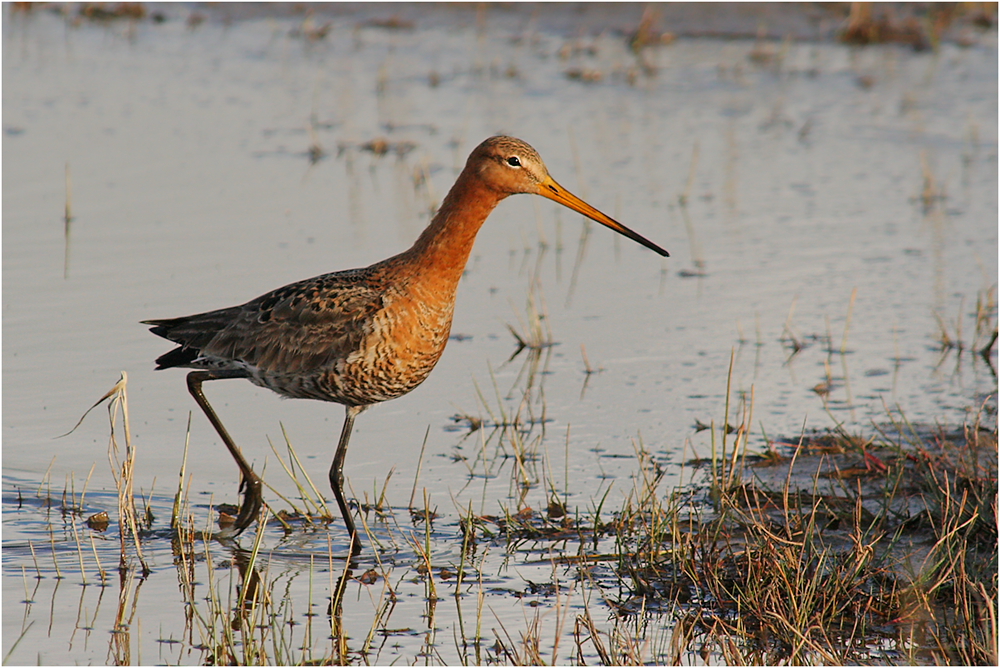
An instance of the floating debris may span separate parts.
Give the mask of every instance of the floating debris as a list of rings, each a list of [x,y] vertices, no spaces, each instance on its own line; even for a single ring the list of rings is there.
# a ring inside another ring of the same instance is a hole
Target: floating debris
[[[143,20],[146,16],[146,7],[140,3],[123,2],[113,6],[102,3],[85,3],[79,7],[78,13],[80,17],[95,21],[110,21],[120,19]]]
[[[87,518],[86,523],[88,527],[96,531],[101,532],[105,531],[108,527],[110,522],[108,513],[105,511],[101,511],[94,514]]]
[[[392,142],[382,136],[363,143],[349,142],[342,142],[338,144],[338,157],[348,150],[358,150],[370,152],[380,157],[394,152],[398,157],[402,157],[415,149],[417,145],[413,142],[406,141]]]

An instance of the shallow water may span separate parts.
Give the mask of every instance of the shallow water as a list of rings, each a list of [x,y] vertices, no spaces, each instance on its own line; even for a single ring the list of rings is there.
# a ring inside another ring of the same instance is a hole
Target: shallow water
[[[529,437],[553,488],[584,513],[609,490],[604,508],[610,515],[631,488],[639,446],[667,466],[666,489],[690,478],[679,463],[711,454],[710,430],[696,431],[695,421],[723,423],[729,360],[734,349],[731,423],[740,397],[753,391],[753,445],[813,427],[864,428],[897,405],[913,423],[960,423],[998,386],[991,365],[973,354],[940,351],[938,316],[967,346],[975,342],[975,301],[997,283],[997,55],[995,30],[964,49],[949,42],[926,54],[899,47],[850,48],[834,44],[684,39],[643,51],[644,69],[621,35],[507,10],[438,12],[407,30],[367,26],[357,15],[335,16],[324,40],[302,39],[302,17],[273,16],[186,26],[187,7],[173,6],[165,23],[70,24],[49,11],[6,16],[3,27],[4,533],[4,650],[16,664],[111,661],[107,636],[115,611],[78,573],[58,581],[46,556],[36,593],[30,545],[72,565],[80,535],[91,582],[96,571],[89,538],[106,569],[115,563],[117,544],[93,533],[78,516],[58,517],[31,502],[44,479],[55,497],[70,483],[80,492],[91,468],[86,513],[115,509],[104,409],[95,410],[72,435],[56,440],[127,371],[132,436],[138,452],[135,481],[156,511],[155,529],[166,529],[192,403],[180,372],[153,373],[152,359],[169,348],[137,322],[233,305],[293,280],[381,260],[412,243],[477,143],[497,131],[521,137],[539,149],[554,177],[581,197],[672,252],[666,260],[596,225],[585,240],[579,217],[537,197],[502,202],[481,232],[459,294],[451,343],[428,382],[404,398],[374,408],[359,417],[345,471],[356,493],[371,498],[394,469],[384,494],[400,526],[386,555],[408,595],[387,624],[421,631],[394,635],[377,660],[412,659],[427,643],[442,661],[457,660],[453,631],[458,614],[442,605],[430,626],[421,615],[423,585],[403,574],[415,564],[406,515],[425,431],[427,446],[417,484],[440,514],[431,536],[435,565],[461,559],[460,508],[491,516],[517,510],[511,468],[485,430],[469,434],[450,418],[518,410],[527,382],[507,324],[523,332],[531,292],[554,339],[529,398],[538,424]],[[318,485],[322,484],[343,415],[340,406],[285,401],[246,383],[214,383],[206,391],[251,461],[278,493],[296,494],[267,444],[282,444],[281,424]],[[153,572],[137,594],[142,622],[129,641],[144,660],[173,663],[205,660],[183,641],[183,612],[169,540],[149,542]],[[490,607],[512,635],[524,625],[528,599],[503,594],[555,576],[535,546],[504,560],[500,548],[482,564]],[[202,415],[191,424],[190,493],[204,523],[208,504],[237,500],[237,472]],[[283,539],[275,529],[265,539],[300,611],[309,586],[303,562],[328,558],[327,531]],[[375,604],[358,584],[344,608],[351,638],[366,636]],[[358,146],[379,137],[414,147],[403,155],[376,155]],[[524,503],[537,509],[548,503],[544,484],[529,489]],[[550,640],[560,605],[541,595]],[[337,527],[328,534],[337,555],[347,548]],[[68,171],[73,221],[64,235]],[[307,156],[314,141],[326,152],[314,165]],[[330,586],[314,584],[314,601],[329,595]],[[789,333],[806,346],[792,355]],[[828,395],[813,389],[833,377]]]

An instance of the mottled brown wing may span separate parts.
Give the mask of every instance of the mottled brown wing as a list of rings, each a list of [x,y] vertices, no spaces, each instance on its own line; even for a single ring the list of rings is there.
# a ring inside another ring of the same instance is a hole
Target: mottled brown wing
[[[358,349],[369,330],[369,324],[374,314],[383,307],[383,290],[373,284],[366,270],[355,270],[321,276],[277,289],[244,305],[229,325],[219,331],[200,351],[203,356],[239,361],[255,367],[266,374],[305,374],[330,365]]]

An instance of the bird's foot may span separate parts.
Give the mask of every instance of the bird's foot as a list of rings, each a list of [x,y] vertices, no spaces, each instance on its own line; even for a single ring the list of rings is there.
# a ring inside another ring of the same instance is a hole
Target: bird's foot
[[[244,475],[240,488],[244,496],[240,511],[233,525],[238,533],[243,531],[252,524],[259,514],[264,503],[262,493],[262,480],[255,474]]]

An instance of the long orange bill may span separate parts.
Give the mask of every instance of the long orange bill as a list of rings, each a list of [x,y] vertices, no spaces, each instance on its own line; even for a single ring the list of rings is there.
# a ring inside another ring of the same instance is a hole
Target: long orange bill
[[[637,242],[663,256],[668,257],[669,252],[606,215],[574,195],[554,181],[551,177],[547,176],[539,186],[538,194],[557,202]]]

